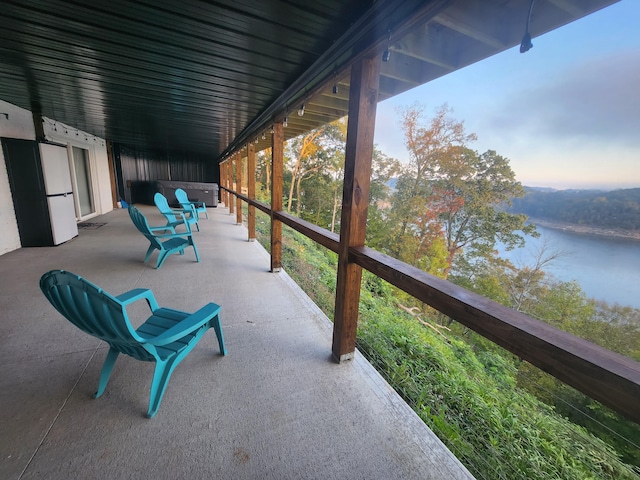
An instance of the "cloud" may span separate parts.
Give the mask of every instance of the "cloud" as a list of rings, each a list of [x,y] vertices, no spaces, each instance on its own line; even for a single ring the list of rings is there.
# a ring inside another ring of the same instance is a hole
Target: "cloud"
[[[606,140],[627,146],[640,146],[640,48],[565,65],[564,69],[548,76],[530,77],[526,84],[502,97],[487,118],[489,127],[501,130],[508,129],[513,134],[526,134],[533,137],[540,136],[548,138],[580,139],[592,141]]]

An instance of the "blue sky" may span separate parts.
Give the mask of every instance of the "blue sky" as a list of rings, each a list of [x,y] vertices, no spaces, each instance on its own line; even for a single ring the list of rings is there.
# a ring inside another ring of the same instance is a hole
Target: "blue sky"
[[[516,47],[378,104],[375,142],[384,153],[401,160],[408,158],[399,124],[400,119],[397,109],[420,101],[429,115],[445,102],[453,109],[452,117],[464,123],[468,133],[475,132],[479,138],[469,146],[480,152],[491,149],[508,158],[518,180],[525,185],[561,188],[623,188],[640,187],[640,0],[624,0],[542,36],[533,38],[533,49],[522,55]]]

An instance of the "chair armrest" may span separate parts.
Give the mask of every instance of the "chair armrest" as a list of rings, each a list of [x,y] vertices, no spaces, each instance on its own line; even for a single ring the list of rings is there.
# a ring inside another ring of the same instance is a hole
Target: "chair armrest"
[[[126,306],[139,300],[144,299],[146,300],[151,310],[154,311],[158,309],[159,307],[155,298],[151,290],[148,289],[136,288],[115,297],[119,301],[125,306]]]
[[[154,338],[148,339],[147,343],[157,346],[163,346],[174,342],[180,339],[201,327],[217,315],[222,307],[214,303],[209,303],[184,319],[160,335]]]
[[[178,214],[183,214],[181,215],[188,214],[192,214],[194,209],[192,205],[188,205],[187,207],[177,208],[172,208],[173,213],[177,215]]]
[[[169,227],[165,225],[166,226],[149,227],[149,229],[151,232],[158,231],[163,231],[170,230],[170,228]]]
[[[154,234],[155,237],[161,239],[179,238],[180,237],[184,238],[193,236],[193,232],[191,230],[189,225],[185,224],[187,231],[181,232],[172,233],[166,234]],[[176,227],[178,226],[177,224]]]

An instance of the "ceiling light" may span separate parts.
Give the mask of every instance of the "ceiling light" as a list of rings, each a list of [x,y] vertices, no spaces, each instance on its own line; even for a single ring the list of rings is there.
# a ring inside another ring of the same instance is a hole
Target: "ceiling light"
[[[287,121],[287,117],[285,114],[285,117],[283,119],[283,127],[287,127],[288,123]]]
[[[305,111],[305,105],[303,102],[300,107],[298,111],[298,116],[303,116]]]
[[[529,28],[531,20],[532,13],[533,7],[535,0],[531,0],[525,28],[525,32],[521,41],[520,48],[520,53],[524,53],[531,49],[533,45],[531,41],[531,36],[529,32]]]
[[[387,63],[390,57],[390,44],[391,30],[388,30],[388,37],[387,46],[385,50],[382,55],[382,61]]]

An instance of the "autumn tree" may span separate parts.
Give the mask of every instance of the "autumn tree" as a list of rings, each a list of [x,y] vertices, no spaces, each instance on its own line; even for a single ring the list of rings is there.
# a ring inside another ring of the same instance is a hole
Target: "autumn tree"
[[[290,168],[292,178],[289,188],[289,196],[287,204],[287,211],[291,213],[294,197],[296,200],[296,213],[299,217],[301,213],[301,187],[302,181],[323,172],[331,169],[336,162],[336,155],[343,154],[346,135],[346,122],[342,120],[337,120],[313,130],[306,135],[294,138],[287,145],[287,156],[292,164]]]
[[[505,208],[514,198],[524,196],[524,189],[516,179],[507,159],[490,150],[480,155],[468,147],[468,143],[475,140],[476,136],[465,131],[464,124],[452,118],[450,109],[444,104],[429,121],[424,119],[424,107],[417,104],[401,111],[403,132],[410,159],[396,184],[396,191],[392,198],[390,215],[394,228],[389,244],[391,253],[416,266],[425,262],[424,256],[437,261],[440,276],[447,278],[455,257],[460,252],[474,256],[490,255],[499,240],[509,248],[522,244],[524,240],[517,231],[535,234],[535,227],[525,224],[526,216],[507,213]]]

